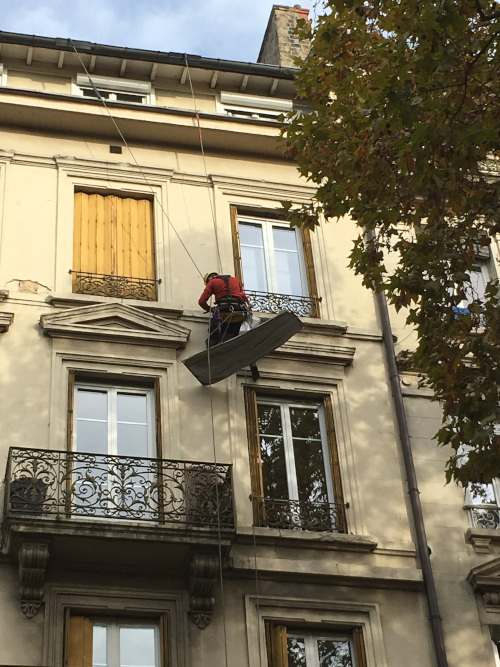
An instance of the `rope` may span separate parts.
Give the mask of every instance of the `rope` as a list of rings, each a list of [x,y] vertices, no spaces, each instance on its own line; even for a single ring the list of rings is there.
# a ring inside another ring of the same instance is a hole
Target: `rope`
[[[210,185],[203,142],[202,131],[200,120],[199,113],[196,107],[196,102],[187,56],[188,55],[184,54],[185,62],[193,103],[194,110],[197,122],[200,145],[206,179],[208,184]],[[209,189],[208,193],[214,228],[216,243],[217,255],[219,266],[219,272],[222,272],[222,262],[220,253],[215,211]]]
[[[199,268],[191,254],[184,243],[164,208],[162,203],[158,198],[146,175],[140,165],[109,109],[105,100],[100,93],[95,84],[72,40],[68,39],[83,68],[88,78],[92,88],[98,98],[104,107],[124,145],[126,146],[134,162],[145,182],[151,191],[155,200],[158,204],[163,215],[176,235],[178,239],[200,276],[203,277],[203,274]]]

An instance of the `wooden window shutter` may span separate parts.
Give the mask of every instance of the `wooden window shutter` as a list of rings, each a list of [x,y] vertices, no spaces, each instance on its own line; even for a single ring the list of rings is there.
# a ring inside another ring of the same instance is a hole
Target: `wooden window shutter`
[[[67,430],[67,450],[72,452],[73,448],[73,434],[74,422],[73,418],[74,414],[75,382],[75,371],[69,371],[68,376],[68,387]]]
[[[161,410],[160,382],[159,378],[156,378],[154,384],[154,404],[155,416],[154,414],[155,422],[156,450],[157,458],[161,459],[163,455],[162,448],[162,433]]]
[[[65,663],[67,667],[92,667],[93,661],[93,624],[90,619],[82,616],[70,616],[67,636],[66,657]]]
[[[303,250],[309,293],[310,298],[314,300],[316,305],[316,317],[320,318],[319,299],[317,284],[314,267],[311,240],[311,233],[309,229],[305,227],[301,227],[301,231]]]
[[[339,459],[333,412],[332,400],[330,396],[324,398],[324,408],[328,447],[329,453],[335,503],[344,506],[344,500]],[[347,532],[347,525],[338,525],[340,532]],[[346,516],[342,509],[339,517]]]
[[[243,283],[243,276],[241,250],[239,232],[238,212],[236,206],[231,205],[230,210],[232,239],[234,262],[234,275],[239,281]]]
[[[268,660],[268,667],[288,667],[288,656],[287,633],[285,625],[276,625],[268,622],[266,625],[266,644]]]
[[[245,387],[244,392],[249,449],[250,463],[251,484],[252,496],[262,499],[264,494],[263,487],[262,466],[260,450],[258,421],[257,398],[255,390],[251,387]],[[259,501],[254,501],[253,507],[254,513],[254,522],[256,526],[263,525],[264,518],[263,514],[264,510],[263,507]]]
[[[77,192],[75,193],[74,214],[73,271],[78,272],[94,273],[129,277],[155,279],[155,262],[152,205],[150,200]]]
[[[362,628],[353,628],[353,640],[355,659],[356,663],[356,667],[367,667],[367,661]]]

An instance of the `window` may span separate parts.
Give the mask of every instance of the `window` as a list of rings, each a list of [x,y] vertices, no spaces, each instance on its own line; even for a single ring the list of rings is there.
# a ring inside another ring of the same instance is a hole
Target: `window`
[[[265,120],[273,120],[278,121],[281,115],[290,111],[294,108],[292,100],[273,98],[275,97],[262,97],[237,93],[231,93],[221,92],[220,97],[220,110],[230,116],[253,118]]]
[[[151,102],[151,95],[152,87],[150,82],[139,81],[121,78],[114,78],[95,75],[91,77],[80,74],[77,77],[77,86],[80,93],[85,97],[98,98],[96,91],[97,90],[100,96],[106,100],[137,103],[142,104]]]
[[[162,663],[161,658],[160,624],[155,622],[139,621],[132,619],[94,619],[80,616],[69,617],[68,638],[66,653],[66,664],[70,667],[160,667]]]
[[[467,272],[470,278],[470,283],[465,285],[464,284],[465,298],[457,305],[457,311],[463,313],[468,312],[469,305],[475,300],[483,301],[485,296],[486,286],[490,278],[487,265],[483,263],[474,267],[472,270]]]
[[[366,667],[366,656],[361,628],[356,628],[348,632],[317,632],[305,631],[282,625],[268,623],[266,628],[268,659],[269,667]]]
[[[330,397],[320,403],[316,403],[269,397],[257,396],[253,388],[247,387],[245,391],[254,510],[254,523],[267,527],[346,532],[345,512]]]
[[[239,215],[233,206],[232,211],[233,245],[235,254],[236,276],[242,281],[255,309],[264,312],[278,312],[286,310],[305,316],[318,316],[318,296],[313,264],[309,229],[292,229],[284,220],[253,217],[249,215]]]
[[[154,389],[136,389],[118,386],[105,386],[77,383],[75,387],[75,408],[74,417],[76,426],[74,436],[73,451],[85,453],[139,457],[151,457],[156,455],[154,412]]]
[[[486,484],[474,483],[467,486],[465,494],[465,506],[469,513],[471,525],[475,527],[489,529],[498,529],[500,526],[500,479],[494,479],[492,483]]]
[[[91,516],[103,518],[138,520],[158,520],[160,512],[158,492],[159,469],[156,459],[148,460],[158,455],[155,401],[155,392],[153,388],[141,388],[117,385],[113,386],[78,381],[71,389],[72,376],[70,382],[69,425],[69,449],[72,453],[67,462],[68,489],[66,510],[73,516]]]
[[[156,300],[155,262],[152,204],[148,199],[139,199],[111,194],[75,192],[73,256],[73,292],[87,294],[146,300]]]

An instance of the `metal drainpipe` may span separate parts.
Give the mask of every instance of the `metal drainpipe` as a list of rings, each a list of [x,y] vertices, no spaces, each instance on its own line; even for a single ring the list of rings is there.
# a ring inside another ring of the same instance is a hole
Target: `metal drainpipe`
[[[434,645],[438,667],[448,667],[442,628],[442,621],[439,611],[437,597],[427,541],[418,487],[401,387],[389,314],[385,292],[377,292],[376,296],[381,320],[384,343],[392,393],[394,402],[408,488],[417,544],[417,551],[421,564]],[[369,241],[374,241],[374,234],[369,232],[367,236]]]

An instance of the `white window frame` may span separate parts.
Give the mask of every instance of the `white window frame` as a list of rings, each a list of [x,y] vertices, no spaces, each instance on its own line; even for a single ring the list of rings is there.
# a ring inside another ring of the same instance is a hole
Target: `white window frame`
[[[90,99],[99,99],[95,94],[94,87],[102,94],[106,101],[110,101],[134,104],[154,104],[154,94],[151,82],[147,82],[121,78],[114,78],[96,75],[89,76],[82,74],[78,74],[73,89],[74,94],[86,97]],[[123,100],[119,99],[121,94],[137,96],[141,100]],[[85,91],[90,91],[92,95],[85,95]]]
[[[113,618],[98,618],[92,619],[93,627],[93,636],[95,639],[95,627],[106,627],[106,667],[121,667],[120,644],[120,630],[125,628],[154,629],[154,652],[155,660],[154,667],[161,667],[161,652],[160,629],[159,623],[133,618],[117,620]]]
[[[157,458],[156,446],[155,409],[155,388],[136,388],[132,386],[83,382],[76,380],[74,388],[74,420],[72,438],[72,450],[81,453],[89,453],[85,448],[78,450],[78,420],[83,418],[78,418],[78,390],[84,390],[98,392],[106,392],[108,397],[107,406],[107,414],[108,436],[107,440],[108,448],[107,455],[118,455],[117,418],[117,393],[145,396],[147,408],[148,458]]]
[[[479,274],[484,282],[485,290],[488,283],[491,279],[491,277],[488,264],[483,261],[475,264],[472,270],[467,272],[471,277],[471,274]],[[478,298],[478,294],[474,291],[472,279],[470,284],[465,284],[464,286],[466,293],[466,297],[458,304],[458,308],[463,309],[467,309],[474,299]],[[483,301],[483,296],[481,296],[479,301]]]
[[[470,485],[467,486],[465,490],[465,509],[468,510],[469,518],[471,526],[475,528],[481,528],[474,518],[474,510],[481,510],[490,511],[498,516],[498,523],[495,529],[500,530],[500,478],[494,478],[491,483],[483,486],[490,486],[494,497],[494,502],[490,503],[481,502],[481,497],[474,497],[471,492]]]
[[[285,99],[266,97],[236,93],[221,92],[217,101],[217,111],[224,114],[237,117],[251,118],[263,120],[278,120],[281,115],[293,110],[293,101]]]
[[[311,632],[311,630],[305,631],[298,629],[287,627],[287,638],[303,638],[305,646],[306,667],[320,667],[317,640],[333,640],[346,641],[349,643],[350,655],[353,667],[356,667],[356,663],[353,640],[349,634],[341,633],[327,633]]]
[[[284,400],[276,400],[264,398],[257,396],[257,406],[262,405],[271,405],[280,407],[283,441],[287,478],[288,492],[289,496],[288,500],[295,501],[299,501],[299,493],[296,475],[295,462],[290,414],[290,409],[295,408],[317,409],[322,448],[323,460],[327,490],[328,503],[335,503],[334,496],[333,483],[331,474],[328,442],[326,434],[326,425],[323,406],[319,403],[295,402]]]
[[[278,289],[274,248],[273,227],[279,227],[290,230],[289,224],[275,219],[254,217],[238,215],[238,227],[241,231],[241,225],[246,224],[261,227],[262,231],[263,248],[267,288],[268,293],[283,294]],[[294,229],[299,267],[301,288],[301,294],[294,294],[291,296],[298,296],[309,297],[309,292],[301,236],[298,228]],[[241,263],[243,278],[245,282],[245,269],[243,261],[243,245],[240,234],[240,241]]]

